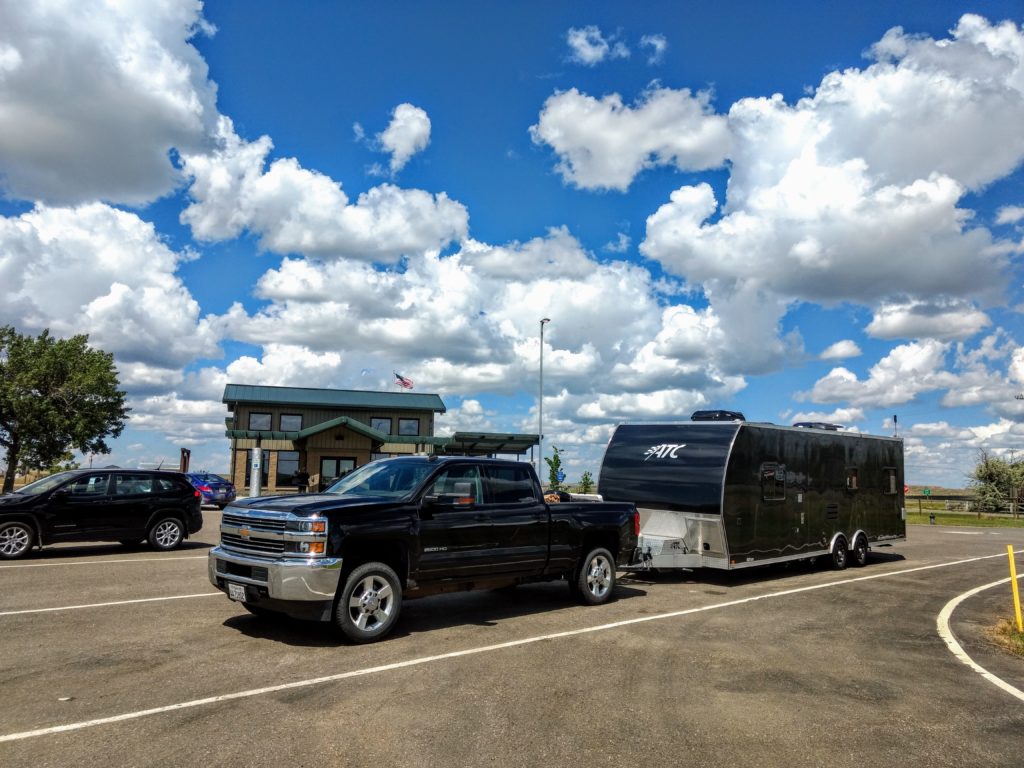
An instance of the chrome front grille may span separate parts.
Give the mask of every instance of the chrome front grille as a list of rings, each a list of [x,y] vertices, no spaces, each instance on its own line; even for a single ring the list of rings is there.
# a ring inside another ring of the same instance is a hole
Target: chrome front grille
[[[285,553],[285,542],[281,539],[259,539],[254,531],[248,538],[232,533],[222,531],[221,538],[222,547],[241,552],[273,555]]]
[[[252,510],[230,507],[223,512],[220,529],[221,535],[221,545],[225,550],[241,554],[276,558],[282,556],[288,558],[305,559],[311,557],[324,557],[326,544],[321,543],[315,552],[310,552],[313,542],[326,542],[327,536],[325,531],[314,532],[301,530],[302,526],[307,524],[311,518],[295,516],[289,513],[269,510]],[[322,520],[314,516],[313,520]]]
[[[225,511],[222,517],[222,525],[237,527],[248,527],[254,529],[258,529],[282,532],[286,530],[286,520],[283,518],[270,518],[255,516],[234,514]]]

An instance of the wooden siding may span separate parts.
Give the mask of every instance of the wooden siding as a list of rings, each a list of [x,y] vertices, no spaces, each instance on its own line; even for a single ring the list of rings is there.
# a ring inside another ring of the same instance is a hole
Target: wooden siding
[[[299,467],[305,466],[312,478],[310,490],[314,489],[322,457],[354,458],[358,467],[367,463],[374,449],[371,439],[344,426],[339,426],[312,435],[304,440],[261,440],[260,447],[270,453],[267,469],[268,485],[262,492],[268,495],[280,492],[295,492],[294,486],[276,486],[277,451],[299,451]],[[250,413],[269,413],[271,417],[270,431],[281,431],[280,415],[301,415],[303,430],[345,416],[370,426],[372,418],[387,418],[391,420],[392,435],[398,435],[399,419],[417,418],[420,422],[419,437],[433,437],[433,411],[302,408],[286,405],[239,403],[233,415],[233,429],[248,430]],[[246,471],[249,460],[248,451],[258,446],[256,439],[233,439],[231,447],[233,458],[231,471],[239,496],[247,496],[249,489],[245,482]],[[429,446],[386,442],[376,450],[381,453],[414,453],[418,450],[432,450]]]

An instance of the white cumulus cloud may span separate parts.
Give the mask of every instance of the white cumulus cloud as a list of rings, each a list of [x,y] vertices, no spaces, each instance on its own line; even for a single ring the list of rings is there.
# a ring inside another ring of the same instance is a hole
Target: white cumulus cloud
[[[196,238],[212,241],[233,238],[247,230],[259,236],[262,247],[283,254],[296,253],[323,258],[349,258],[368,261],[393,262],[405,255],[441,248],[453,241],[463,240],[469,228],[466,208],[443,193],[433,194],[420,190],[405,190],[389,184],[374,187],[351,202],[339,183],[320,173],[303,168],[294,157],[278,159],[265,166],[273,144],[267,136],[248,143],[236,135],[230,119],[222,118],[218,131],[219,147],[215,152],[182,156],[183,168],[192,181],[189,191],[193,201],[182,214],[182,221],[190,226]]]
[[[955,300],[940,301],[916,301],[900,304],[883,304],[878,307],[872,320],[865,330],[876,338],[894,339],[905,338],[930,338],[942,340],[961,340],[969,338],[991,324],[989,317],[968,302]]]
[[[712,113],[709,93],[652,87],[632,106],[624,104],[620,94],[610,94],[598,100],[575,89],[553,95],[546,100],[537,123],[529,129],[534,143],[550,145],[560,158],[558,169],[566,181],[585,189],[613,189],[625,191],[642,170],[660,165],[672,165],[682,170],[703,170],[721,165],[729,149],[730,138],[725,118]]]
[[[198,32],[213,33],[201,15],[202,3],[197,0],[131,0],[115,3],[98,0],[53,0],[49,2],[6,2],[0,17],[0,159],[3,174],[0,183],[8,196],[57,204],[77,203],[98,200],[136,204],[148,202],[175,189],[181,178],[167,155],[172,149],[194,152],[206,146],[217,119],[215,86],[208,78],[207,65],[189,41]]]
[[[810,391],[798,395],[798,399],[806,399],[816,403],[845,402],[858,407],[888,407],[909,402],[921,393],[945,388],[956,385],[956,377],[945,370],[945,356],[949,349],[949,344],[929,340],[898,346],[870,369],[866,380],[845,368],[835,368],[816,382]]]
[[[630,54],[629,48],[614,35],[606,38],[598,27],[594,25],[590,25],[580,28],[570,28],[566,35],[566,39],[570,49],[570,61],[587,66],[594,66],[608,59],[615,59],[628,58]]]
[[[640,46],[649,50],[647,61],[648,65],[655,65],[661,63],[668,48],[668,43],[666,37],[661,34],[652,34],[641,37]]]
[[[47,327],[58,337],[88,332],[91,344],[114,354],[117,364],[123,367],[126,384],[134,389],[166,386],[181,379],[180,368],[197,357],[218,357],[219,334],[208,318],[201,317],[199,305],[176,274],[179,263],[192,257],[172,251],[164,244],[152,225],[135,215],[96,203],[75,208],[38,207],[16,218],[0,218],[0,322],[15,324],[21,331],[37,333]]]
[[[431,122],[425,110],[408,103],[404,103],[397,106],[393,112],[391,121],[386,129],[376,137],[380,146],[391,155],[390,166],[391,173],[395,174],[403,168],[412,156],[426,148],[429,143],[431,131]]]
[[[827,348],[820,354],[819,358],[823,360],[834,360],[861,356],[862,352],[859,346],[852,340],[846,339],[834,343]]]

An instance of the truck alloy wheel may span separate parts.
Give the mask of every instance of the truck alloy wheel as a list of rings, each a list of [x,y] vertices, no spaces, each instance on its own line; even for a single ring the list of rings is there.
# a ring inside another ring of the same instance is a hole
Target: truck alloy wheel
[[[377,640],[389,633],[397,620],[402,605],[402,590],[400,581],[394,570],[383,563],[371,562],[357,567],[347,577],[344,587],[335,603],[334,620],[337,627],[348,640],[355,643],[365,643]]]
[[[609,601],[614,588],[616,576],[615,561],[612,555],[607,549],[598,547],[592,550],[585,557],[573,583],[573,590],[583,604],[596,605]]]
[[[0,559],[13,559],[21,557],[28,552],[31,547],[34,537],[34,532],[30,525],[21,521],[16,521],[0,525]]]

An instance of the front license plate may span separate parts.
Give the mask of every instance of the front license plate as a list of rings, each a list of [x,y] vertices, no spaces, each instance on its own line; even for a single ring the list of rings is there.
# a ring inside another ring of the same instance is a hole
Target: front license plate
[[[231,600],[244,602],[247,596],[245,587],[243,585],[232,583],[228,583],[228,595]]]

